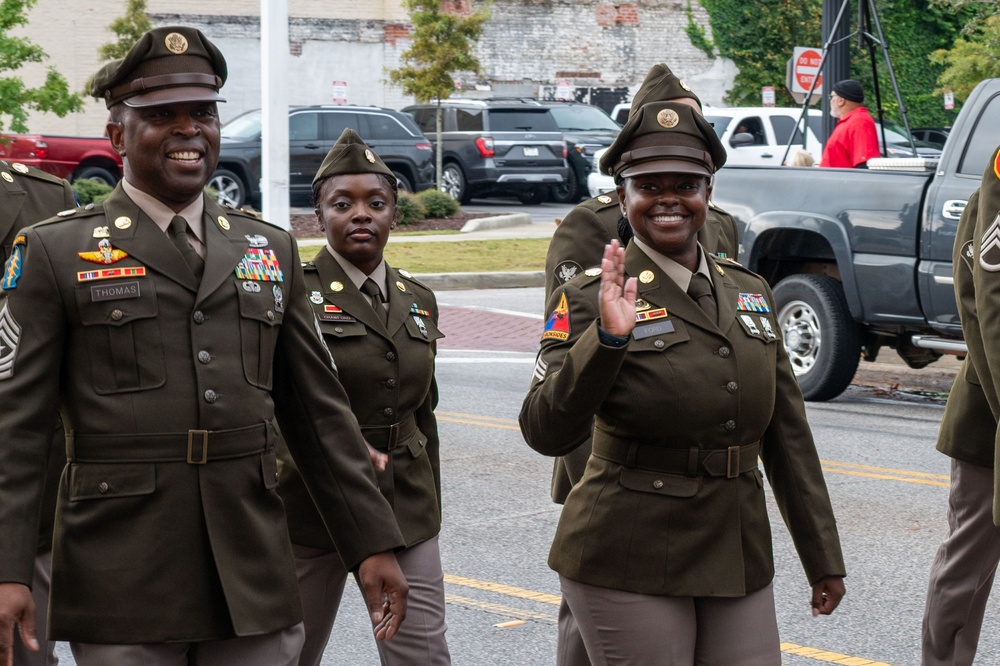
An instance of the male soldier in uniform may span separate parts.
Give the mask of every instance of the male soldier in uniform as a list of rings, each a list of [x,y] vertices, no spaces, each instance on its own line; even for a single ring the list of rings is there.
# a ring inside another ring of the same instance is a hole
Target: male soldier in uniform
[[[76,206],[75,196],[68,182],[38,169],[18,163],[10,164],[0,160],[0,246],[0,257],[4,262],[10,253],[15,236],[24,227],[52,216],[58,212]],[[52,533],[56,491],[63,465],[60,458],[64,456],[64,438],[61,425],[57,421],[53,441],[52,455],[47,474],[32,586],[33,598],[40,618],[44,618],[47,611],[52,543]],[[46,641],[44,630],[39,636],[40,650],[30,651],[18,638],[14,641],[14,666],[42,666],[59,663],[54,654],[55,642]],[[0,366],[2,366],[5,350],[2,333],[0,333]]]
[[[545,295],[547,303],[554,290],[588,268],[600,265],[605,246],[613,239],[621,238],[624,243],[631,235],[631,229],[622,216],[620,201],[615,191],[582,202],[573,209],[556,229],[547,251],[545,273]],[[672,100],[688,104],[701,113],[701,104],[697,95],[664,64],[657,64],[651,68],[633,99],[630,111],[631,118],[644,103]],[[698,234],[698,241],[705,249],[722,257],[737,259],[739,246],[737,226],[731,215],[710,203],[705,224]],[[551,495],[554,502],[562,504],[571,489],[581,479],[591,452],[589,439],[569,454],[554,459]],[[560,607],[559,665],[589,664],[567,605],[563,603]]]
[[[996,491],[997,418],[1000,413],[1000,344],[1000,327],[997,323],[1000,292],[1000,153],[998,149],[985,171],[980,189],[971,196],[958,226],[953,250],[954,286],[964,335],[969,352],[954,382],[942,421],[937,449],[952,458],[948,513],[949,530],[933,561],[922,627],[922,665],[927,666],[955,666],[972,665],[976,652],[986,606],[1000,558],[1000,515]]]
[[[405,615],[406,583],[391,552],[404,544],[389,506],[376,488],[366,448],[307,300],[295,242],[286,232],[210,201],[202,191],[217,163],[221,130],[216,105],[228,70],[221,52],[197,29],[165,26],[145,33],[125,58],[108,64],[95,76],[92,89],[110,108],[109,138],[124,160],[124,179],[103,205],[48,220],[18,233],[3,276],[0,327],[11,350],[0,368],[0,651],[0,663],[8,663],[14,622],[21,622],[21,638],[33,647],[34,608],[29,590],[44,472],[48,461],[52,420],[59,408],[67,434],[67,467],[60,482],[54,539],[49,638],[69,641],[79,666],[172,664],[293,666],[302,644],[301,606],[282,504],[276,492],[275,418],[347,568],[359,570],[378,638],[390,638]]]

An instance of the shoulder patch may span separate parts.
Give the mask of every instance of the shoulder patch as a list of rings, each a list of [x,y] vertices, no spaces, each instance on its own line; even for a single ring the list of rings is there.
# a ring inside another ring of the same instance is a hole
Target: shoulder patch
[[[542,340],[549,339],[565,340],[569,338],[570,334],[570,324],[568,308],[568,303],[565,290],[563,291],[558,305],[547,320],[542,336]]]
[[[582,272],[582,268],[578,263],[568,260],[560,263],[553,271],[554,277],[563,282],[567,282],[575,277]]]
[[[25,236],[20,235],[15,238],[10,255],[5,264],[2,279],[0,279],[0,287],[5,291],[9,291],[15,289],[22,270],[22,257],[21,248],[25,245],[26,241]]]

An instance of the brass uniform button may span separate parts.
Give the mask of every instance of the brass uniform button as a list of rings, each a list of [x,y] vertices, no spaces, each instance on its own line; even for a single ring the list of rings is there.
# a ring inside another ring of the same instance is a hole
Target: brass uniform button
[[[737,425],[735,421],[733,420],[728,420],[724,425],[725,429],[730,432],[734,431],[736,429]]]
[[[662,488],[664,484],[662,480],[658,479],[655,479],[652,484],[655,489],[660,489]]]
[[[727,358],[730,356],[731,352],[730,348],[726,346],[721,346],[718,351],[719,356],[723,358]]]
[[[729,393],[735,393],[738,389],[738,384],[734,381],[732,381],[727,384],[726,388]]]
[[[110,488],[109,484],[106,482],[101,482],[98,487],[99,492],[103,494],[108,492]]]
[[[344,331],[343,327],[338,326],[334,328],[334,331],[339,334],[344,332]]]
[[[387,407],[383,410],[383,414],[387,417],[391,417],[394,415],[394,411],[392,407]]]
[[[385,386],[388,388],[395,388],[396,386],[396,380],[391,378],[385,381]]]
[[[396,355],[393,351],[389,351],[386,355],[386,360],[391,362],[396,360]]]
[[[661,349],[665,347],[665,343],[662,339],[658,339],[654,341],[654,345],[657,349]]]
[[[209,403],[215,403],[218,399],[218,394],[213,390],[209,389],[204,392],[204,399]]]
[[[208,352],[203,350],[198,353],[198,360],[203,364],[208,364],[211,360],[211,354]]]
[[[199,325],[203,323],[206,319],[204,313],[201,311],[195,311],[192,316],[194,322]]]
[[[275,318],[274,312],[270,310],[267,310],[265,314],[266,318],[270,321],[273,321]]]
[[[111,312],[111,319],[114,321],[120,321],[124,315],[122,311],[118,309],[116,309]]]

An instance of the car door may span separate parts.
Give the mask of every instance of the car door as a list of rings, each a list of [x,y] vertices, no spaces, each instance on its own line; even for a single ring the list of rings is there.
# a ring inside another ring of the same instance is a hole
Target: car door
[[[787,164],[796,151],[804,150],[810,154],[816,164],[820,162],[822,154],[822,145],[815,132],[821,127],[821,115],[812,113],[807,116],[809,124],[807,128],[805,147],[803,147],[803,136],[802,129],[805,124],[804,120],[800,122],[801,112],[794,116],[790,114],[779,113],[772,115],[769,119],[777,150],[778,164]],[[789,148],[789,138],[792,142]]]
[[[735,116],[728,126],[723,140],[728,154],[727,165],[758,165],[779,166],[784,150],[779,151],[775,143],[773,131],[760,115],[747,114]],[[749,145],[734,144],[733,139],[738,134],[750,134],[753,138],[753,143]]]
[[[322,116],[317,110],[292,110],[289,119],[289,176],[290,198],[294,205],[307,205],[311,195],[311,182],[327,151],[322,142]]]

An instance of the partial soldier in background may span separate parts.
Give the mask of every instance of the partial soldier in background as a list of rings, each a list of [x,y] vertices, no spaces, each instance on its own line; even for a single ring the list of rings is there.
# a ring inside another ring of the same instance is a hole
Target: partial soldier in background
[[[971,195],[958,225],[953,252],[954,287],[964,336],[969,350],[951,390],[942,422],[936,449],[952,458],[947,520],[949,528],[932,565],[922,627],[922,666],[968,666],[974,662],[987,603],[1000,557],[1000,517],[996,489],[997,418],[1000,413],[1000,330],[998,323],[1000,296],[1000,149],[986,167],[980,189]]]
[[[631,236],[631,229],[621,213],[620,201],[616,192],[609,192],[580,203],[571,211],[557,228],[547,251],[545,271],[545,294],[547,303],[555,290],[585,270],[600,265],[605,246],[614,238],[626,243]],[[652,66],[631,102],[630,118],[644,105],[651,102],[672,101],[686,104],[701,112],[701,104],[698,96],[663,63]],[[706,222],[698,234],[698,240],[704,248],[720,257],[737,259],[739,249],[738,230],[734,219],[729,213],[709,203]],[[554,459],[551,494],[554,503],[563,504],[570,490],[581,479],[591,452],[589,439],[571,452]],[[578,635],[567,605],[563,602],[560,607],[560,633],[558,662],[560,666],[589,664],[581,640],[572,638]]]
[[[74,207],[76,203],[75,195],[68,182],[40,170],[19,163],[9,164],[0,159],[0,189],[2,196],[0,203],[0,240],[3,262],[10,254],[14,240],[21,229]],[[52,551],[52,533],[57,489],[60,475],[65,462],[65,441],[61,424],[56,422],[52,450],[46,478],[32,588],[32,595],[38,611],[38,637],[40,648],[38,652],[27,649],[18,636],[14,646],[14,666],[55,666],[59,662],[54,653],[55,641],[46,641],[45,620],[47,611]],[[13,349],[6,346],[0,331],[0,372],[12,359]],[[0,302],[4,294],[0,290]]]

